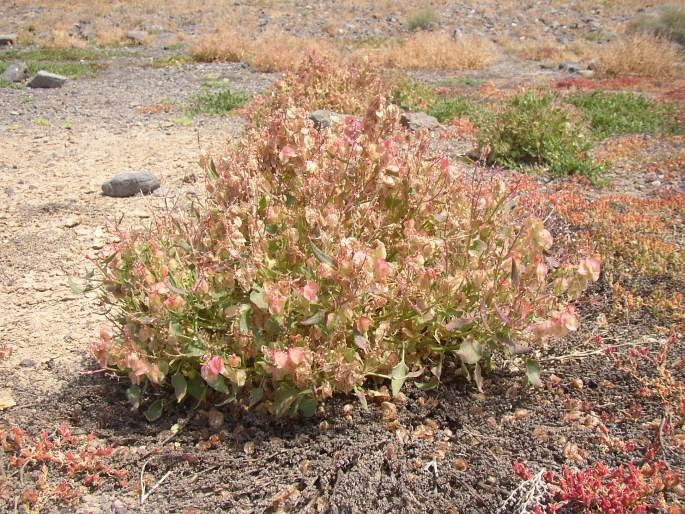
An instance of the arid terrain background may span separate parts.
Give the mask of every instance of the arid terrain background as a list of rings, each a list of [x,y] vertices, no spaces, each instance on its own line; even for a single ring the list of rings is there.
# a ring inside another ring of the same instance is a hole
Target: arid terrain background
[[[68,77],[57,89],[34,89],[21,82],[0,82],[0,512],[445,512],[464,513],[527,512],[505,502],[525,474],[511,465],[521,462],[532,472],[634,464],[645,486],[631,508],[646,504],[648,512],[684,512],[685,490],[679,480],[658,478],[663,468],[682,480],[685,462],[684,239],[685,188],[684,74],[685,14],[668,30],[658,26],[661,14],[685,8],[682,3],[621,0],[412,2],[398,1],[115,1],[5,0],[0,7],[0,34],[14,34],[13,44],[0,47],[0,73],[14,62],[25,62],[31,75],[45,69]],[[398,103],[409,111],[426,111],[440,120],[434,149],[462,161],[476,146],[468,114],[471,104],[486,109],[526,88],[540,88],[560,96],[598,92],[635,94],[667,109],[654,118],[611,129],[593,142],[592,159],[607,163],[597,181],[576,175],[562,178],[538,167],[524,171],[542,186],[555,210],[554,235],[561,240],[592,240],[607,264],[599,281],[577,302],[582,328],[541,351],[543,388],[523,387],[517,366],[501,366],[488,376],[482,393],[463,379],[447,380],[434,392],[408,387],[391,414],[372,400],[366,413],[353,397],[336,396],[310,420],[291,420],[222,408],[223,417],[179,406],[151,424],[126,399],[127,378],[101,371],[87,349],[105,321],[94,291],[83,294],[71,290],[93,266],[90,260],[113,238],[107,228],[118,221],[127,226],[150,226],[157,210],[203,197],[205,178],[199,162],[203,152],[218,156],[239,139],[249,121],[240,106],[251,98],[265,94],[312,49],[329,60],[367,59],[393,86]],[[101,184],[119,172],[149,169],[161,179],[161,187],[150,195],[115,199],[101,194]],[[25,453],[7,435],[18,429],[25,431]],[[71,441],[76,464],[69,466],[65,441]],[[600,512],[576,505],[560,512]],[[61,439],[64,452],[48,443]]]

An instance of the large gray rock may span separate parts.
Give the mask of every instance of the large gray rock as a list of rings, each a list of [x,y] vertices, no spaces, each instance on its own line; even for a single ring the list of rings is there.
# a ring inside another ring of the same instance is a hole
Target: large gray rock
[[[28,68],[26,64],[22,62],[16,62],[18,63],[13,63],[8,66],[0,77],[3,80],[9,82],[21,82],[27,79],[29,74]]]
[[[56,74],[52,73],[42,70],[40,70],[28,83],[27,85],[32,88],[60,88],[66,82],[67,78],[61,75]]]
[[[435,130],[441,126],[438,120],[434,117],[422,112],[406,112],[401,115],[400,121],[403,126],[415,131],[424,128],[428,130]]]
[[[321,130],[330,127],[332,120],[336,118],[342,118],[342,115],[328,110],[317,110],[309,113],[309,119],[313,121],[316,129]]]
[[[106,182],[102,184],[102,191],[105,196],[116,197],[128,197],[133,196],[139,193],[148,194],[160,187],[160,180],[152,173],[148,171],[140,172],[127,172],[116,175]]]
[[[16,44],[16,38],[17,38],[16,34],[0,34],[0,46],[11,46]]]

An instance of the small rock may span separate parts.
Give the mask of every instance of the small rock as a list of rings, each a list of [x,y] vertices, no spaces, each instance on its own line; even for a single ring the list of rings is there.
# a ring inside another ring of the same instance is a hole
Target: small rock
[[[102,184],[102,191],[105,196],[116,197],[120,198],[133,196],[138,193],[149,194],[160,187],[160,181],[155,175],[148,171],[140,172],[127,172],[116,175],[106,182]]]
[[[113,514],[127,514],[128,510],[125,504],[119,500],[115,500],[112,504],[111,506]]]
[[[440,127],[440,124],[436,118],[423,112],[406,112],[401,115],[400,121],[402,125],[414,131],[424,128],[428,130],[434,130]]]
[[[332,121],[336,119],[341,117],[341,115],[332,111],[326,110],[317,110],[309,113],[309,119],[313,121],[316,129],[321,130],[330,127]]]
[[[42,70],[41,70],[29,81],[27,85],[32,88],[60,88],[66,82],[67,78],[61,75],[55,74]]]
[[[148,218],[151,216],[149,212],[142,210],[134,210],[131,214],[132,216],[143,219]]]
[[[579,70],[578,74],[586,78],[590,78],[594,76],[594,71],[590,69]]]
[[[0,46],[12,46],[16,44],[16,38],[17,38],[16,34],[0,34]]]
[[[561,70],[571,74],[575,74],[580,73],[583,68],[578,64],[577,63],[569,62],[565,62],[560,64],[559,65],[559,70]]]
[[[19,366],[25,368],[31,368],[36,366],[36,362],[31,359],[26,358],[20,361]]]
[[[67,218],[63,221],[62,226],[66,228],[71,228],[75,227],[80,224],[80,220],[78,218],[74,217],[70,217],[68,218]]]
[[[13,63],[8,66],[0,77],[0,79],[13,83],[17,82],[21,82],[27,79],[29,75],[28,67],[25,62],[16,62],[18,63]]]
[[[148,37],[148,33],[144,31],[138,30],[132,30],[127,32],[127,38],[128,38],[136,43],[141,45],[146,43]]]

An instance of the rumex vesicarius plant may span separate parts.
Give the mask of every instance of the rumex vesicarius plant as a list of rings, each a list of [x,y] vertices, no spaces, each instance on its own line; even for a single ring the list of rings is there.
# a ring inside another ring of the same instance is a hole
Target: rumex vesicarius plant
[[[113,327],[104,329],[92,348],[101,365],[126,371],[134,384],[130,396],[136,401],[142,384],[172,381],[178,402],[188,395],[202,400],[209,394],[252,405],[262,402],[276,414],[314,413],[317,403],[338,392],[358,391],[370,377],[386,377],[396,393],[408,377],[424,376],[425,385],[437,384],[445,357],[457,357],[463,371],[478,382],[493,353],[513,354],[549,336],[559,336],[577,328],[577,317],[569,302],[599,275],[599,261],[589,257],[553,267],[544,256],[553,243],[551,235],[519,200],[516,188],[460,172],[445,159],[430,156],[426,134],[414,135],[400,128],[398,109],[378,96],[362,121],[351,117],[319,133],[303,110],[277,110],[223,159],[205,161],[209,178],[207,206],[159,220],[157,234],[124,233],[100,263],[104,274],[103,298],[112,306]],[[529,379],[537,381],[536,363],[529,360]]]

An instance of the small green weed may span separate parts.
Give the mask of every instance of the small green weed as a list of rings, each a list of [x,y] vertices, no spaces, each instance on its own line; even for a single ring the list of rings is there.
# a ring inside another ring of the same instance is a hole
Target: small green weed
[[[655,102],[641,95],[630,92],[609,93],[601,91],[595,91],[575,94],[567,97],[566,101],[580,109],[590,121],[593,135],[601,140],[609,136],[628,133],[642,133],[675,132],[679,128],[676,121],[675,110],[672,106]]]
[[[187,115],[183,116],[171,119],[171,122],[178,126],[189,126],[193,124],[193,118]]]
[[[441,123],[456,118],[467,117],[465,118],[476,119],[481,113],[482,109],[471,100],[465,97],[456,96],[442,99],[436,102],[428,108],[428,113],[438,119]]]
[[[238,91],[234,92],[227,89],[218,91],[205,89],[203,92],[197,95],[192,99],[190,113],[193,114],[205,113],[210,114],[224,114],[229,112],[236,108],[243,106],[249,100],[249,95],[243,92]]]
[[[49,126],[50,122],[47,118],[43,117],[39,117],[34,119],[33,118],[33,123],[38,126],[44,126],[42,127]]]
[[[421,83],[417,81],[405,78],[399,81],[392,90],[392,102],[403,109],[412,111],[419,110],[426,110],[438,101],[439,97],[432,87]]]
[[[197,62],[192,56],[185,54],[174,54],[166,56],[155,58],[150,62],[150,66],[154,68],[160,68],[180,66]]]

